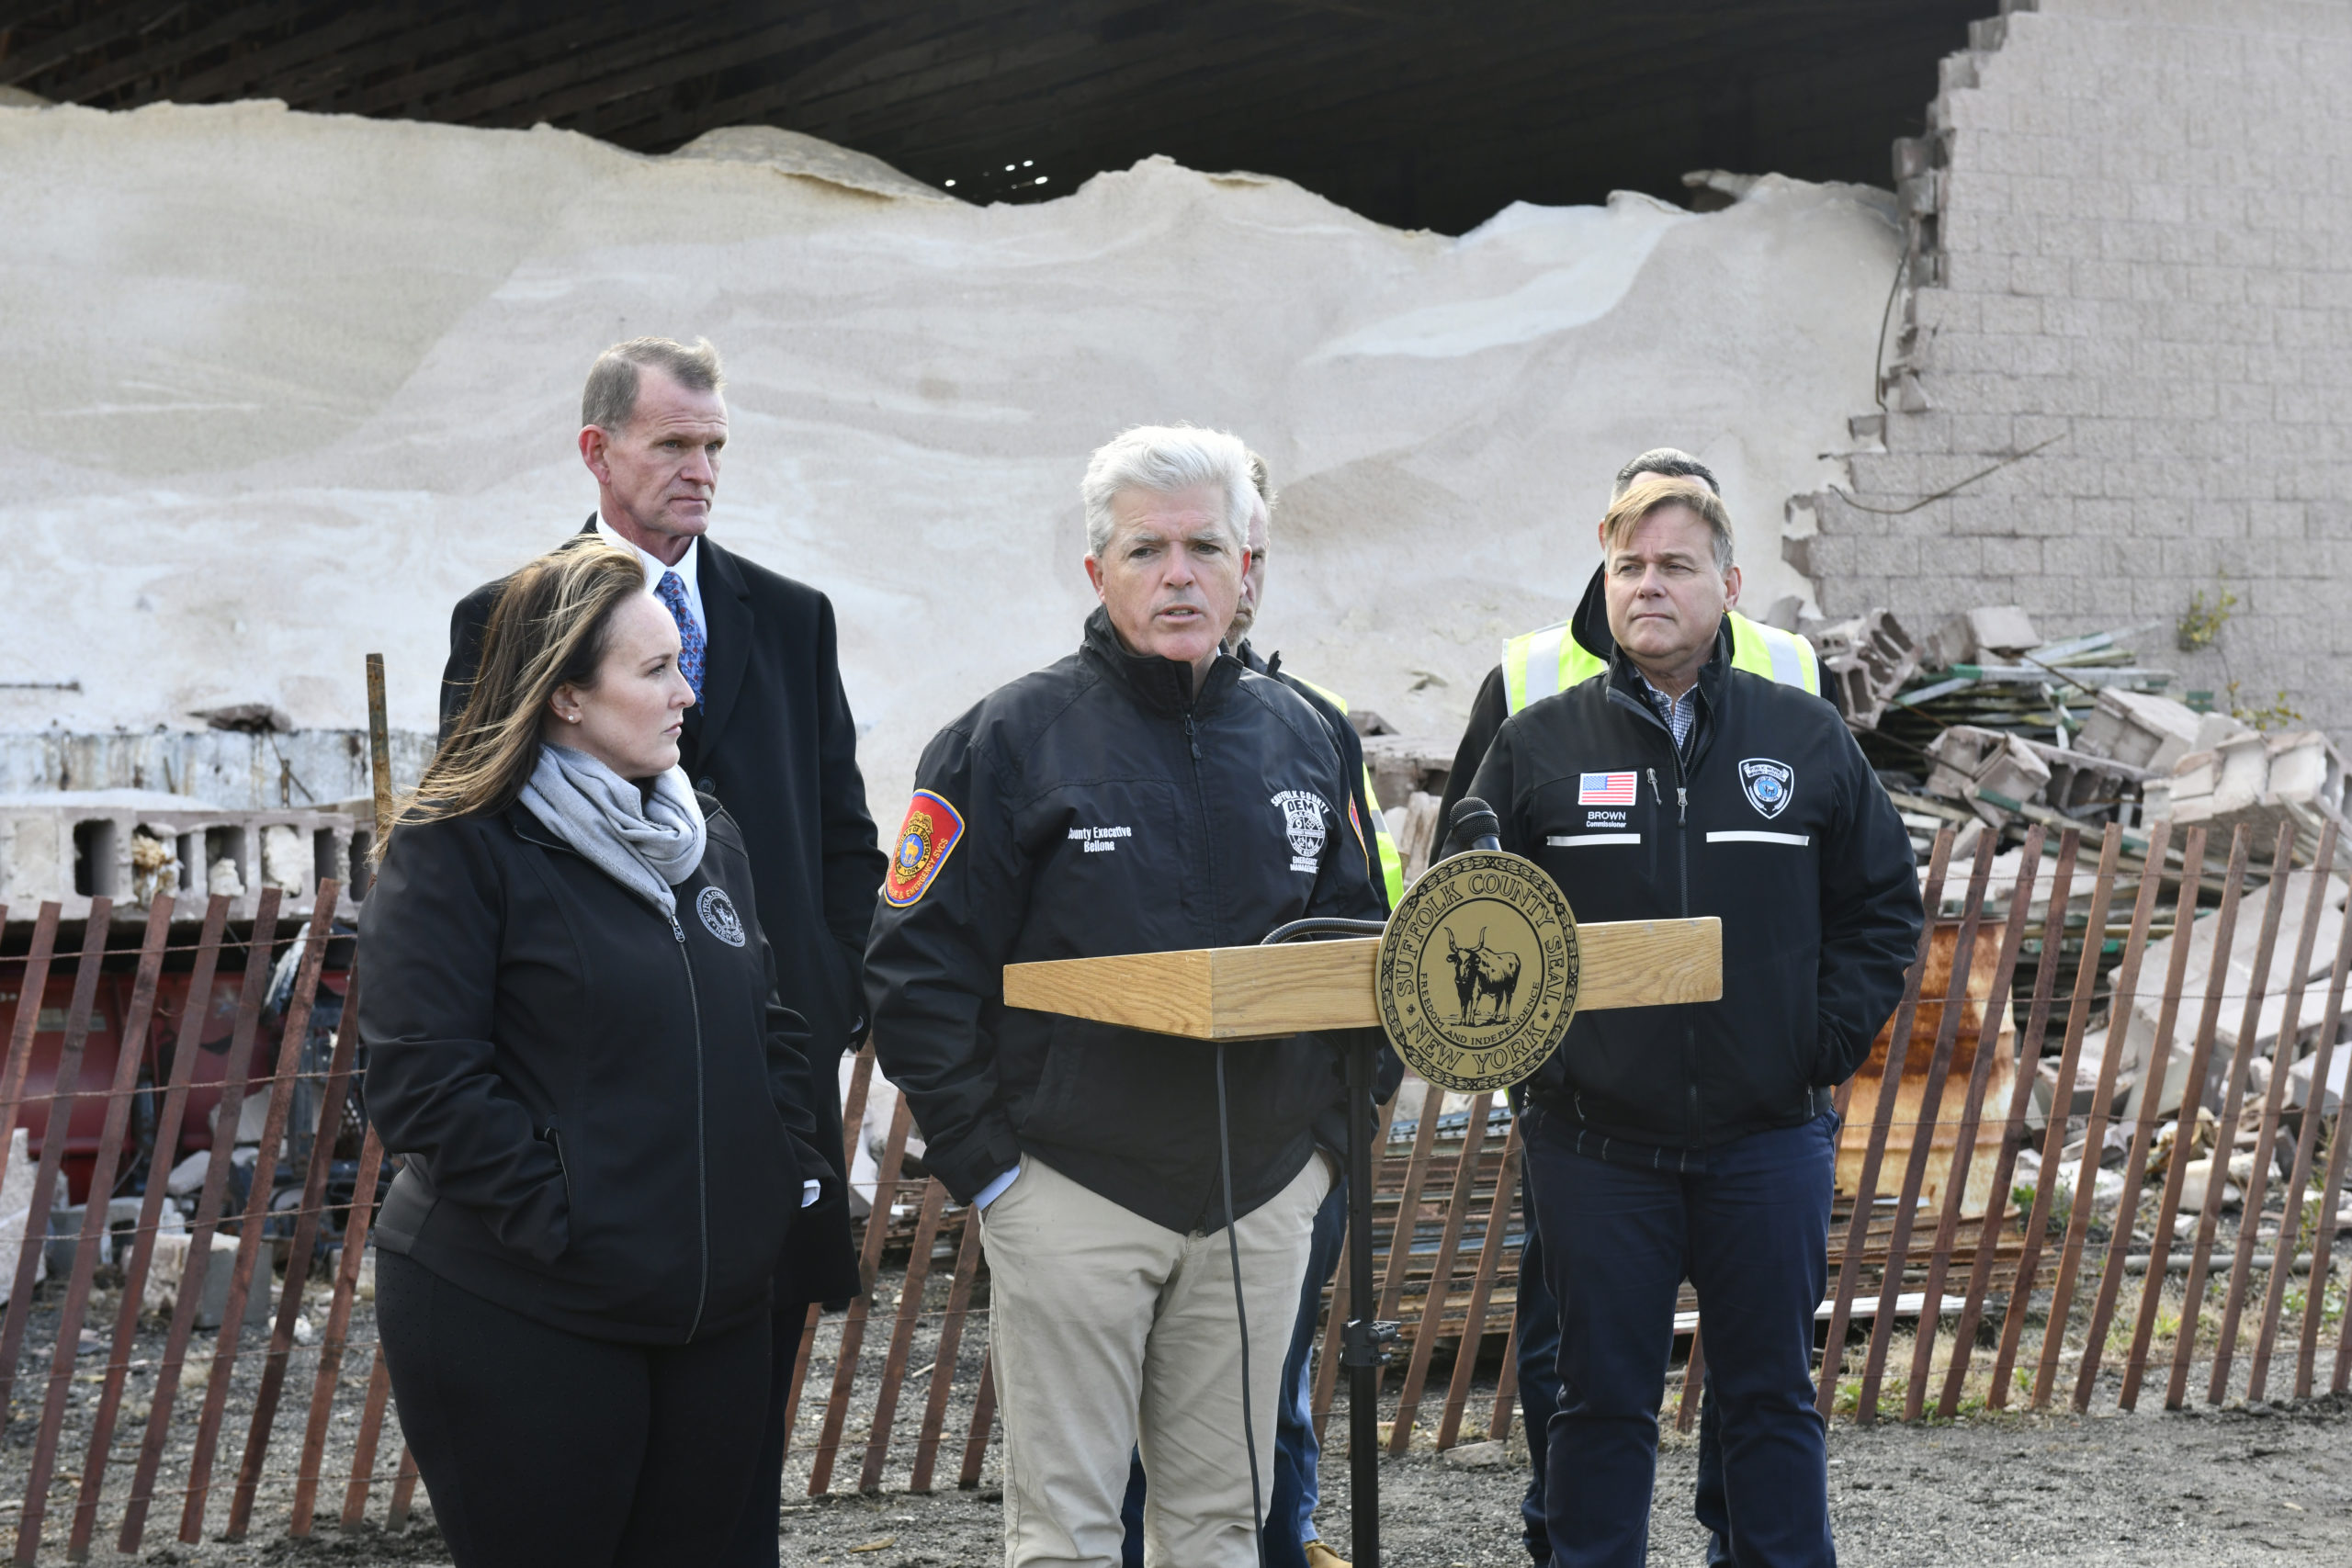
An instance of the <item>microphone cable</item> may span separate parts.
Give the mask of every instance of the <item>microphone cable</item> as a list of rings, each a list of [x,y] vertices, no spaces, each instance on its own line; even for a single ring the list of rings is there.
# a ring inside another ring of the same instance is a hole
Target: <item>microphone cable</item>
[[[1219,1041],[1215,1047],[1215,1074],[1217,1097],[1219,1148],[1225,1217],[1240,1348],[1242,1407],[1252,1503],[1252,1531],[1257,1559],[1262,1568],[1265,1561],[1263,1534],[1264,1508],[1257,1448],[1255,1443],[1249,1336],[1233,1195],[1225,1066],[1226,1044]]]

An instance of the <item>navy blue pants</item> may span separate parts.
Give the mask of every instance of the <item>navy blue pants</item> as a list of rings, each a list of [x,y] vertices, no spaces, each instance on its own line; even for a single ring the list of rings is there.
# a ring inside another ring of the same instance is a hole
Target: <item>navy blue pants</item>
[[[1826,1430],[1813,1405],[1812,1357],[1815,1312],[1826,1286],[1826,1239],[1837,1133],[1835,1117],[1749,1136],[1708,1152],[1638,1151],[1620,1143],[1601,1158],[1602,1140],[1537,1107],[1528,1112],[1523,1138],[1544,1275],[1560,1311],[1559,1404],[1544,1436],[1544,1519],[1555,1568],[1641,1568],[1646,1551],[1660,1408],[1672,1347],[1675,1295],[1686,1277],[1699,1292],[1719,1442],[1719,1493],[1732,1562],[1745,1568],[1834,1564],[1826,1506]]]
[[[1520,1195],[1524,1221],[1523,1245],[1519,1266],[1513,1353],[1517,1363],[1517,1395],[1530,1451],[1530,1478],[1521,1504],[1523,1543],[1537,1568],[1548,1568],[1552,1557],[1544,1518],[1544,1472],[1548,1425],[1558,1405],[1560,1382],[1557,1365],[1560,1334],[1557,1306],[1544,1278],[1540,1233],[1533,1218],[1532,1195],[1522,1172]],[[1715,1409],[1711,1371],[1702,1371],[1699,1452],[1693,1513],[1709,1535],[1705,1564],[1710,1568],[1729,1564],[1729,1517],[1723,1486],[1720,1421]]]
[[[1276,1450],[1263,1529],[1265,1562],[1269,1568],[1305,1568],[1304,1545],[1319,1538],[1312,1518],[1319,1503],[1319,1442],[1312,1413],[1313,1359],[1322,1292],[1340,1262],[1347,1219],[1347,1182],[1338,1179],[1315,1216],[1306,1275],[1282,1377],[1282,1393],[1276,1415]],[[1121,1513],[1124,1526],[1123,1568],[1142,1568],[1145,1476],[1138,1455],[1131,1457],[1130,1477]]]

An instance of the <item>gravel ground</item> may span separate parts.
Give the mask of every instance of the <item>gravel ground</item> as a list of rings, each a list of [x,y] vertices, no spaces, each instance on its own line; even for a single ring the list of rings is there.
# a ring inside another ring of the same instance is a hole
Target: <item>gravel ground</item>
[[[1977,1414],[1948,1426],[1832,1424],[1831,1515],[1846,1563],[2233,1564],[2352,1562],[2352,1401],[2339,1396],[2210,1411],[2042,1417]],[[805,1499],[806,1451],[819,1435],[831,1375],[822,1354],[810,1380],[781,1530],[785,1562],[869,1568],[996,1562],[1001,1516],[994,1448],[975,1490],[953,1489],[986,1318],[976,1313],[959,1362],[938,1492]],[[347,1533],[327,1521],[306,1541],[285,1537],[316,1351],[296,1350],[248,1542],[177,1543],[178,1495],[159,1499],[139,1562],[161,1563],[442,1563],[449,1561],[421,1488],[415,1519],[400,1533],[382,1528],[398,1432],[387,1429],[368,1525]],[[1483,1467],[1422,1450],[1383,1462],[1383,1529],[1387,1560],[1396,1563],[1516,1568],[1523,1444],[1519,1437]],[[1689,1511],[1696,1448],[1669,1431],[1661,1454],[1651,1546],[1654,1563],[1699,1563],[1703,1542]],[[39,1417],[34,1382],[54,1333],[54,1300],[47,1287],[28,1335],[27,1380],[0,1445],[0,1533],[16,1513]],[[337,1515],[372,1353],[373,1320],[364,1306],[356,1316],[326,1464],[325,1514]],[[887,1310],[869,1329],[834,1485],[854,1484],[889,1325]],[[249,1355],[233,1379],[209,1529],[220,1529],[259,1366]],[[1340,1544],[1348,1533],[1343,1412],[1325,1462],[1324,1530]],[[96,1556],[107,1561],[142,1427],[126,1419]],[[926,1380],[910,1374],[884,1484],[904,1487]],[[96,1383],[77,1381],[59,1469],[78,1472]],[[41,1563],[63,1562],[59,1538],[74,1495],[70,1480],[55,1487]],[[162,1335],[144,1335],[128,1403],[135,1412],[151,1388]],[[165,1482],[182,1476],[196,1396],[183,1397]],[[909,1367],[922,1370],[933,1355],[936,1329],[927,1322],[910,1346]],[[1492,1393],[1487,1383],[1471,1407],[1481,1414]]]

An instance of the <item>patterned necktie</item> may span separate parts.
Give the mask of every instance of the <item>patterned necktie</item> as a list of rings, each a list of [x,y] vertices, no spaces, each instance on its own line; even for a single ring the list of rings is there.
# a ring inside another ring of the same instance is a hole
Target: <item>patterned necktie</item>
[[[707,643],[706,635],[690,610],[682,578],[674,571],[665,571],[655,587],[656,597],[670,610],[679,628],[682,644],[678,666],[691,686],[697,705],[703,699]]]

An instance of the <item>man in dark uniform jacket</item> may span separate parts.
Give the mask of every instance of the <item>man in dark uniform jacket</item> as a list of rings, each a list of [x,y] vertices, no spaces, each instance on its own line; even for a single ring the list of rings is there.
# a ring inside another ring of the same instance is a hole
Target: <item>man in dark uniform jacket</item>
[[[886,870],[855,755],[855,728],[839,672],[834,613],[825,594],[732,554],[706,536],[727,429],[719,362],[712,346],[643,337],[610,347],[592,368],[583,398],[580,454],[599,485],[599,509],[583,528],[640,555],[650,592],[680,623],[681,667],[696,691],[681,739],[681,764],[700,792],[718,797],[741,827],[762,927],[776,955],[782,1000],[808,1021],[820,1151],[839,1161],[842,1148],[837,1061],[865,1032],[863,959],[876,894]],[[860,1289],[844,1210],[805,1214],[791,1233],[786,1266],[801,1299],[775,1302],[774,1383],[760,1480],[722,1563],[728,1568],[776,1565],[784,1398],[810,1303],[844,1300]],[[440,707],[445,736],[464,703],[476,670],[483,630],[503,580],[478,587],[456,606]]]

